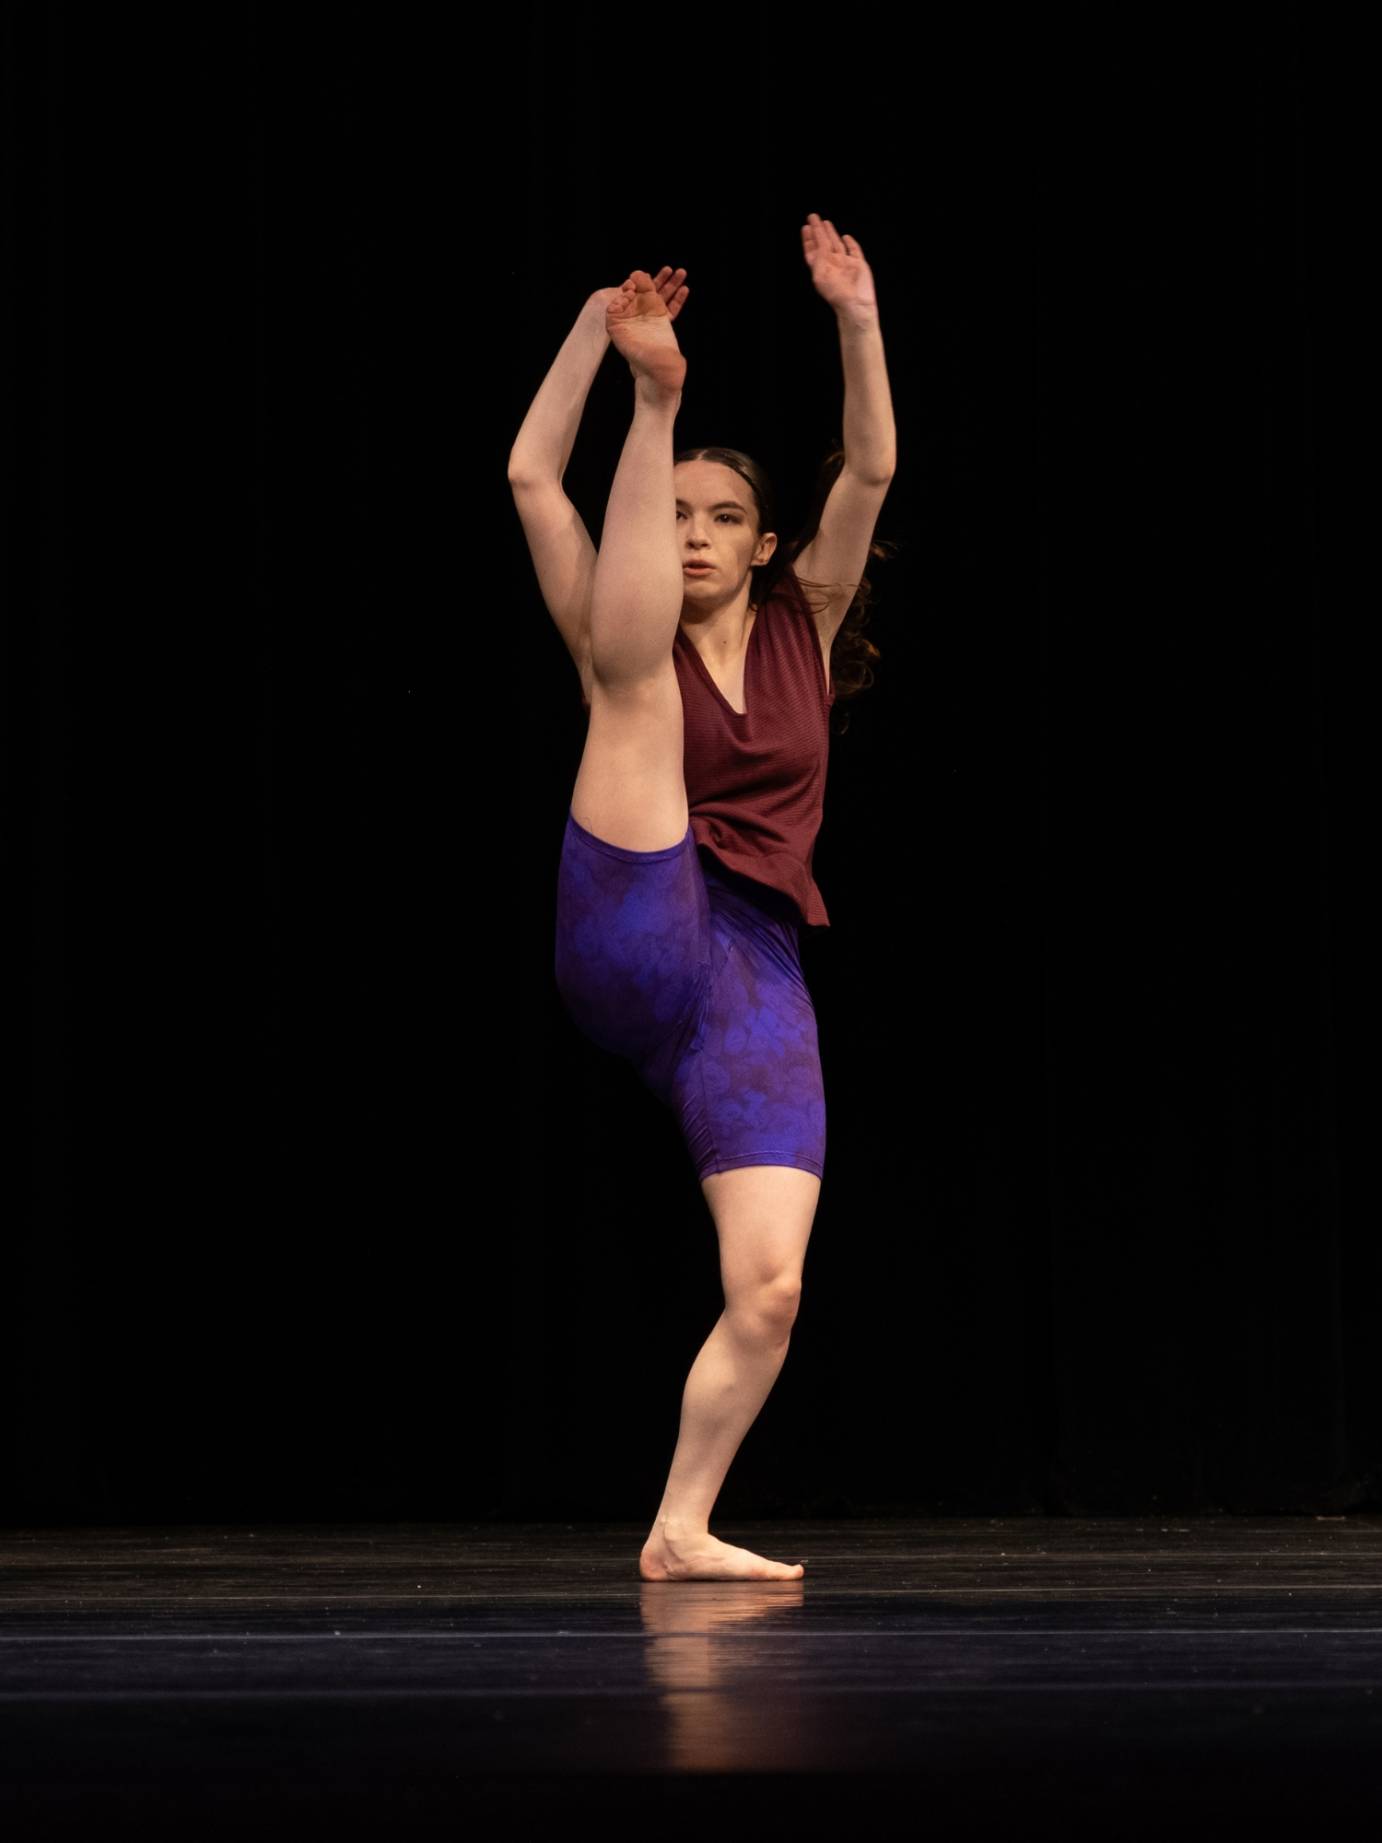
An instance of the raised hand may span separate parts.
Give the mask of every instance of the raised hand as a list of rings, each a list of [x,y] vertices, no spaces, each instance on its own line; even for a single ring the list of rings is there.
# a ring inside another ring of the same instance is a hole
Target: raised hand
[[[839,236],[831,222],[812,212],[802,227],[803,253],[817,291],[838,313],[861,309],[876,310],[877,302],[872,273],[858,242],[851,235]]]
[[[689,295],[689,287],[683,284],[687,271],[682,267],[674,271],[665,265],[653,279],[653,284],[667,305],[669,315],[674,321]]]

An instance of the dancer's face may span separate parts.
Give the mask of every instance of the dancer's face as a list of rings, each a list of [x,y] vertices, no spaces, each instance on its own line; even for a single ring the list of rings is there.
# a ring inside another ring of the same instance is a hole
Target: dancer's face
[[[756,500],[742,476],[724,463],[699,460],[679,463],[674,470],[678,546],[683,566],[696,561],[712,566],[703,571],[684,570],[683,581],[687,595],[721,601],[738,594],[752,569],[768,560],[776,548],[776,534],[758,532]]]

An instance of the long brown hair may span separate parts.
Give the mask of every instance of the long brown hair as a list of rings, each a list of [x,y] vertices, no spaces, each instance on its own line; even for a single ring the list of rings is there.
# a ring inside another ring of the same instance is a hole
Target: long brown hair
[[[831,654],[831,680],[835,695],[832,717],[844,702],[857,697],[874,682],[873,663],[882,656],[867,632],[874,588],[864,573],[833,643]],[[784,573],[818,533],[828,495],[846,460],[842,442],[828,454],[820,469],[807,518],[795,537],[786,543],[780,541],[767,563],[753,567],[750,600],[758,608],[768,600]],[[686,461],[706,460],[727,465],[744,478],[756,501],[760,533],[777,530],[776,497],[766,471],[748,454],[728,446],[703,446],[676,452],[673,465]],[[897,544],[876,538],[870,543],[869,556],[885,561],[895,553]],[[833,585],[798,577],[810,603],[812,589],[825,597]],[[849,714],[846,709],[837,728],[840,735],[848,730]],[[820,613],[826,604],[823,600],[815,609]]]

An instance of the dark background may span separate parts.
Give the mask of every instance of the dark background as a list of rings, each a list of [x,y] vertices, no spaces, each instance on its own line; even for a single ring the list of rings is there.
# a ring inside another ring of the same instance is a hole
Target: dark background
[[[915,16],[906,49],[883,8],[842,11],[826,39],[795,10],[741,7],[614,18],[527,5],[462,36],[437,16],[243,7],[124,14],[53,5],[4,15],[5,537],[14,956],[7,1024],[22,1082],[4,1335],[8,1446],[0,1514],[12,1522],[363,1517],[652,1517],[672,1455],[684,1375],[720,1309],[714,1230],[671,1116],[566,1020],[551,974],[556,858],[583,737],[574,669],[543,606],[504,473],[525,408],[587,295],[639,266],[686,265],[693,293],[677,329],[690,366],[678,442],[730,441],[770,468],[790,533],[842,421],[838,339],[801,256],[800,223],[814,209],[859,239],[875,273],[898,429],[898,473],[877,528],[899,551],[871,568],[879,676],[834,744],[816,871],[834,925],[805,935],[830,1110],[827,1169],[788,1363],[730,1473],[716,1516],[1378,1509],[1382,1486],[1375,1057],[1373,571],[1362,582],[1374,310],[1358,279],[1374,233],[1359,46],[1295,9]],[[565,482],[595,537],[632,402],[626,369],[607,354]]]

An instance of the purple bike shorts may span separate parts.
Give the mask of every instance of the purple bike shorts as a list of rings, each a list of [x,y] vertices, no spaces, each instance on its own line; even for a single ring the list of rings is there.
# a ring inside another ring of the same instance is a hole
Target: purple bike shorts
[[[698,1177],[752,1165],[787,1165],[824,1175],[825,1103],[814,1006],[803,976],[799,955],[800,919],[789,897],[727,869],[697,845],[690,824],[681,843],[657,851],[637,852],[603,840],[583,828],[569,811],[558,871],[555,973],[561,1000],[579,1031],[600,1047],[631,1062],[644,1084],[676,1113]]]

